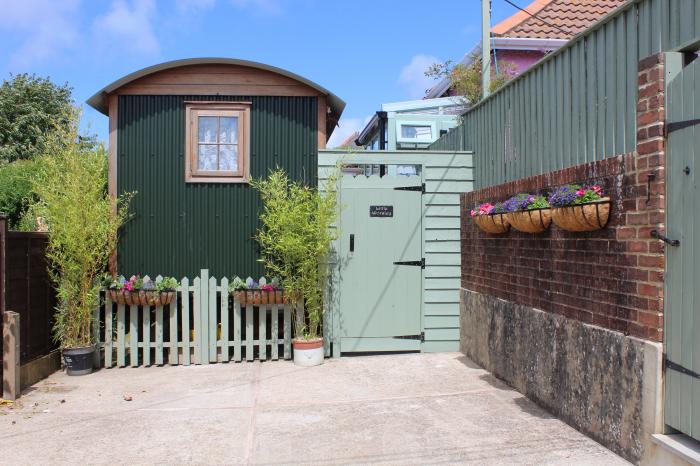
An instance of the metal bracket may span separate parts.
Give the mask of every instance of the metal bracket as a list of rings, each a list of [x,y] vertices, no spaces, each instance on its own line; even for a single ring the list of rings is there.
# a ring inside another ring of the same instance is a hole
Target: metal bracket
[[[425,332],[421,332],[421,334],[415,335],[408,335],[394,336],[391,338],[396,339],[417,340],[419,340],[422,342],[426,341],[425,340]]]
[[[425,183],[423,183],[419,186],[415,186],[399,187],[395,187],[394,190],[413,191],[420,191],[421,193],[425,193]]]
[[[700,380],[700,374],[691,370],[686,368],[683,366],[672,361],[665,357],[663,361],[664,366],[664,370],[669,369],[673,370],[692,377]]]
[[[680,246],[680,240],[674,239],[669,239],[668,237],[656,230],[651,230],[650,232],[650,236],[651,236],[658,239],[671,246],[676,247]]]
[[[397,261],[392,263],[395,265],[401,265],[416,266],[420,266],[422,270],[423,269],[425,268],[425,258],[420,259],[422,260],[416,261]]]

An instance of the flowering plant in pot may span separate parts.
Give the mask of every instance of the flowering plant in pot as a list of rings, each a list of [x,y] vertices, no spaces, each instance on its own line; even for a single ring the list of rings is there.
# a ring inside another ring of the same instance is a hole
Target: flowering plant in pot
[[[477,208],[470,211],[470,215],[479,228],[485,232],[493,234],[499,234],[506,233],[510,227],[510,225],[504,214],[504,208],[502,203],[498,203],[494,205],[489,203],[482,203]]]
[[[503,208],[507,213],[506,217],[509,223],[517,230],[528,233],[539,233],[545,231],[549,226],[551,222],[551,210],[546,198],[542,196],[524,193],[520,193],[510,198],[503,203]]]
[[[109,259],[116,248],[119,228],[129,219],[128,207],[132,194],[126,194],[115,198],[107,194],[107,155],[103,146],[89,147],[79,142],[76,123],[68,133],[59,132],[50,136],[46,146],[46,155],[41,157],[41,166],[32,186],[39,200],[33,207],[37,214],[46,220],[48,241],[46,253],[49,264],[49,272],[56,289],[58,301],[55,311],[54,337],[60,345],[68,375],[83,375],[92,372],[95,348],[92,332],[93,312],[99,303],[102,284],[98,278],[107,268]]]
[[[258,283],[250,277],[244,281],[239,277],[235,277],[229,285],[229,290],[234,299],[244,305],[249,303],[254,305],[265,304],[284,304],[284,296],[283,291],[279,286],[278,280],[274,278],[269,285],[263,277]]]
[[[574,184],[559,187],[551,192],[548,200],[553,208],[552,217],[555,224],[564,230],[575,232],[593,231],[604,228],[608,222],[611,203],[609,198],[604,196],[602,188],[598,185],[583,186]]]
[[[260,193],[263,203],[263,210],[260,216],[261,227],[255,235],[261,251],[261,260],[270,276],[278,277],[284,291],[286,301],[294,306],[294,362],[300,365],[311,366],[323,363],[324,354],[322,328],[322,320],[326,310],[325,292],[329,276],[328,260],[332,243],[337,237],[337,229],[330,228],[338,216],[337,194],[337,173],[331,176],[321,188],[317,189],[296,181],[292,181],[282,169],[272,170],[267,178],[251,181],[252,186]]]

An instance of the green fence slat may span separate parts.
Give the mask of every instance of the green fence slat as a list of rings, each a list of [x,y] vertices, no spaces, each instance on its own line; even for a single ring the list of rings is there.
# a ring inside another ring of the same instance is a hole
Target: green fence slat
[[[114,304],[108,296],[105,302],[105,327],[104,350],[104,367],[108,368],[112,368],[113,350],[113,312]]]
[[[125,339],[126,315],[125,304],[119,304],[117,311],[117,363],[118,367],[124,367],[126,364],[126,360],[125,356],[126,352]]]
[[[242,343],[242,324],[241,305],[238,300],[234,300],[234,360],[239,363],[242,359],[241,345]]]
[[[209,364],[210,360],[209,355],[209,338],[215,338],[215,334],[210,336],[209,317],[209,274],[207,269],[202,269],[200,273],[201,282],[200,283],[200,312],[199,312],[201,321],[200,352],[200,364]]]
[[[164,337],[163,306],[157,306],[155,310],[155,364],[162,365],[164,361],[163,353],[164,345]]]
[[[143,364],[145,366],[151,365],[151,306],[147,306],[143,308],[143,346],[142,350]]]
[[[258,308],[259,310],[259,323],[258,336],[258,356],[259,360],[263,361],[267,359],[266,325],[268,305],[262,305]]]
[[[189,281],[187,278],[183,278],[180,285],[181,318],[182,325],[181,329],[182,341],[182,359],[184,365],[190,365],[191,361],[190,329],[190,296]]]
[[[193,281],[194,292],[193,301],[194,332],[194,364],[202,364],[202,321],[201,300],[202,288],[201,284],[202,282],[201,277],[196,277]]]
[[[290,359],[291,357],[291,305],[285,303],[284,308],[284,318],[283,322],[284,328],[284,359]]]
[[[254,350],[253,346],[254,338],[254,322],[253,305],[247,302],[246,307],[246,348],[246,360],[251,362],[254,358]]]
[[[207,298],[208,298],[208,320],[209,324],[208,339],[208,346],[209,362],[217,363],[217,347],[218,331],[217,308],[216,304],[217,300],[217,290],[216,280],[214,277],[210,277],[209,282]]]
[[[279,346],[279,312],[280,308],[278,304],[273,304],[271,312],[271,360],[278,360]]]
[[[178,329],[178,303],[177,292],[174,297],[168,308],[169,310],[169,330],[168,363],[172,365],[177,365],[179,362],[179,352]]]
[[[130,363],[132,367],[136,367],[139,365],[138,348],[138,306],[132,305],[130,308],[130,319],[129,342],[130,351],[129,353],[130,359]]]
[[[229,295],[228,290],[229,284],[228,280],[225,276],[221,281],[220,290],[221,290],[220,299],[221,329],[221,360],[227,362],[230,360],[229,345]]]

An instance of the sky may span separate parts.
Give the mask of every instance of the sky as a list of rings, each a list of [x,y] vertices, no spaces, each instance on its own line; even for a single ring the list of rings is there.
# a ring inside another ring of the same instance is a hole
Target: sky
[[[82,127],[106,141],[108,130],[107,118],[83,102],[106,85],[138,69],[169,60],[196,57],[226,57],[252,60],[287,69],[327,88],[348,103],[328,146],[335,146],[355,130],[360,130],[382,103],[421,98],[434,81],[424,76],[425,69],[432,63],[460,59],[480,41],[481,0],[144,0],[0,0],[0,77],[7,80],[11,74],[33,73],[73,87],[75,100],[83,109]],[[518,11],[503,0],[493,0],[492,25]],[[529,0],[518,0],[520,7],[529,4]]]

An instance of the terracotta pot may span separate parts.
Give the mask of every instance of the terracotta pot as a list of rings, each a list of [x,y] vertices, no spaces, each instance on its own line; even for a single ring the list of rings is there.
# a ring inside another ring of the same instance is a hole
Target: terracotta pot
[[[323,364],[324,358],[323,337],[310,340],[300,339],[293,339],[294,357],[294,364],[307,367]]]
[[[487,233],[494,234],[501,234],[505,233],[510,229],[510,225],[504,214],[495,214],[491,215],[478,215],[473,217],[474,221],[481,230]]]
[[[603,198],[599,200],[589,203],[571,206],[554,208],[552,210],[552,219],[556,225],[565,230],[573,232],[582,232],[599,230],[605,227],[609,219],[611,203],[609,198]]]
[[[551,209],[534,209],[530,210],[513,212],[506,214],[507,219],[511,226],[519,231],[529,233],[541,233],[548,229],[551,223]]]

